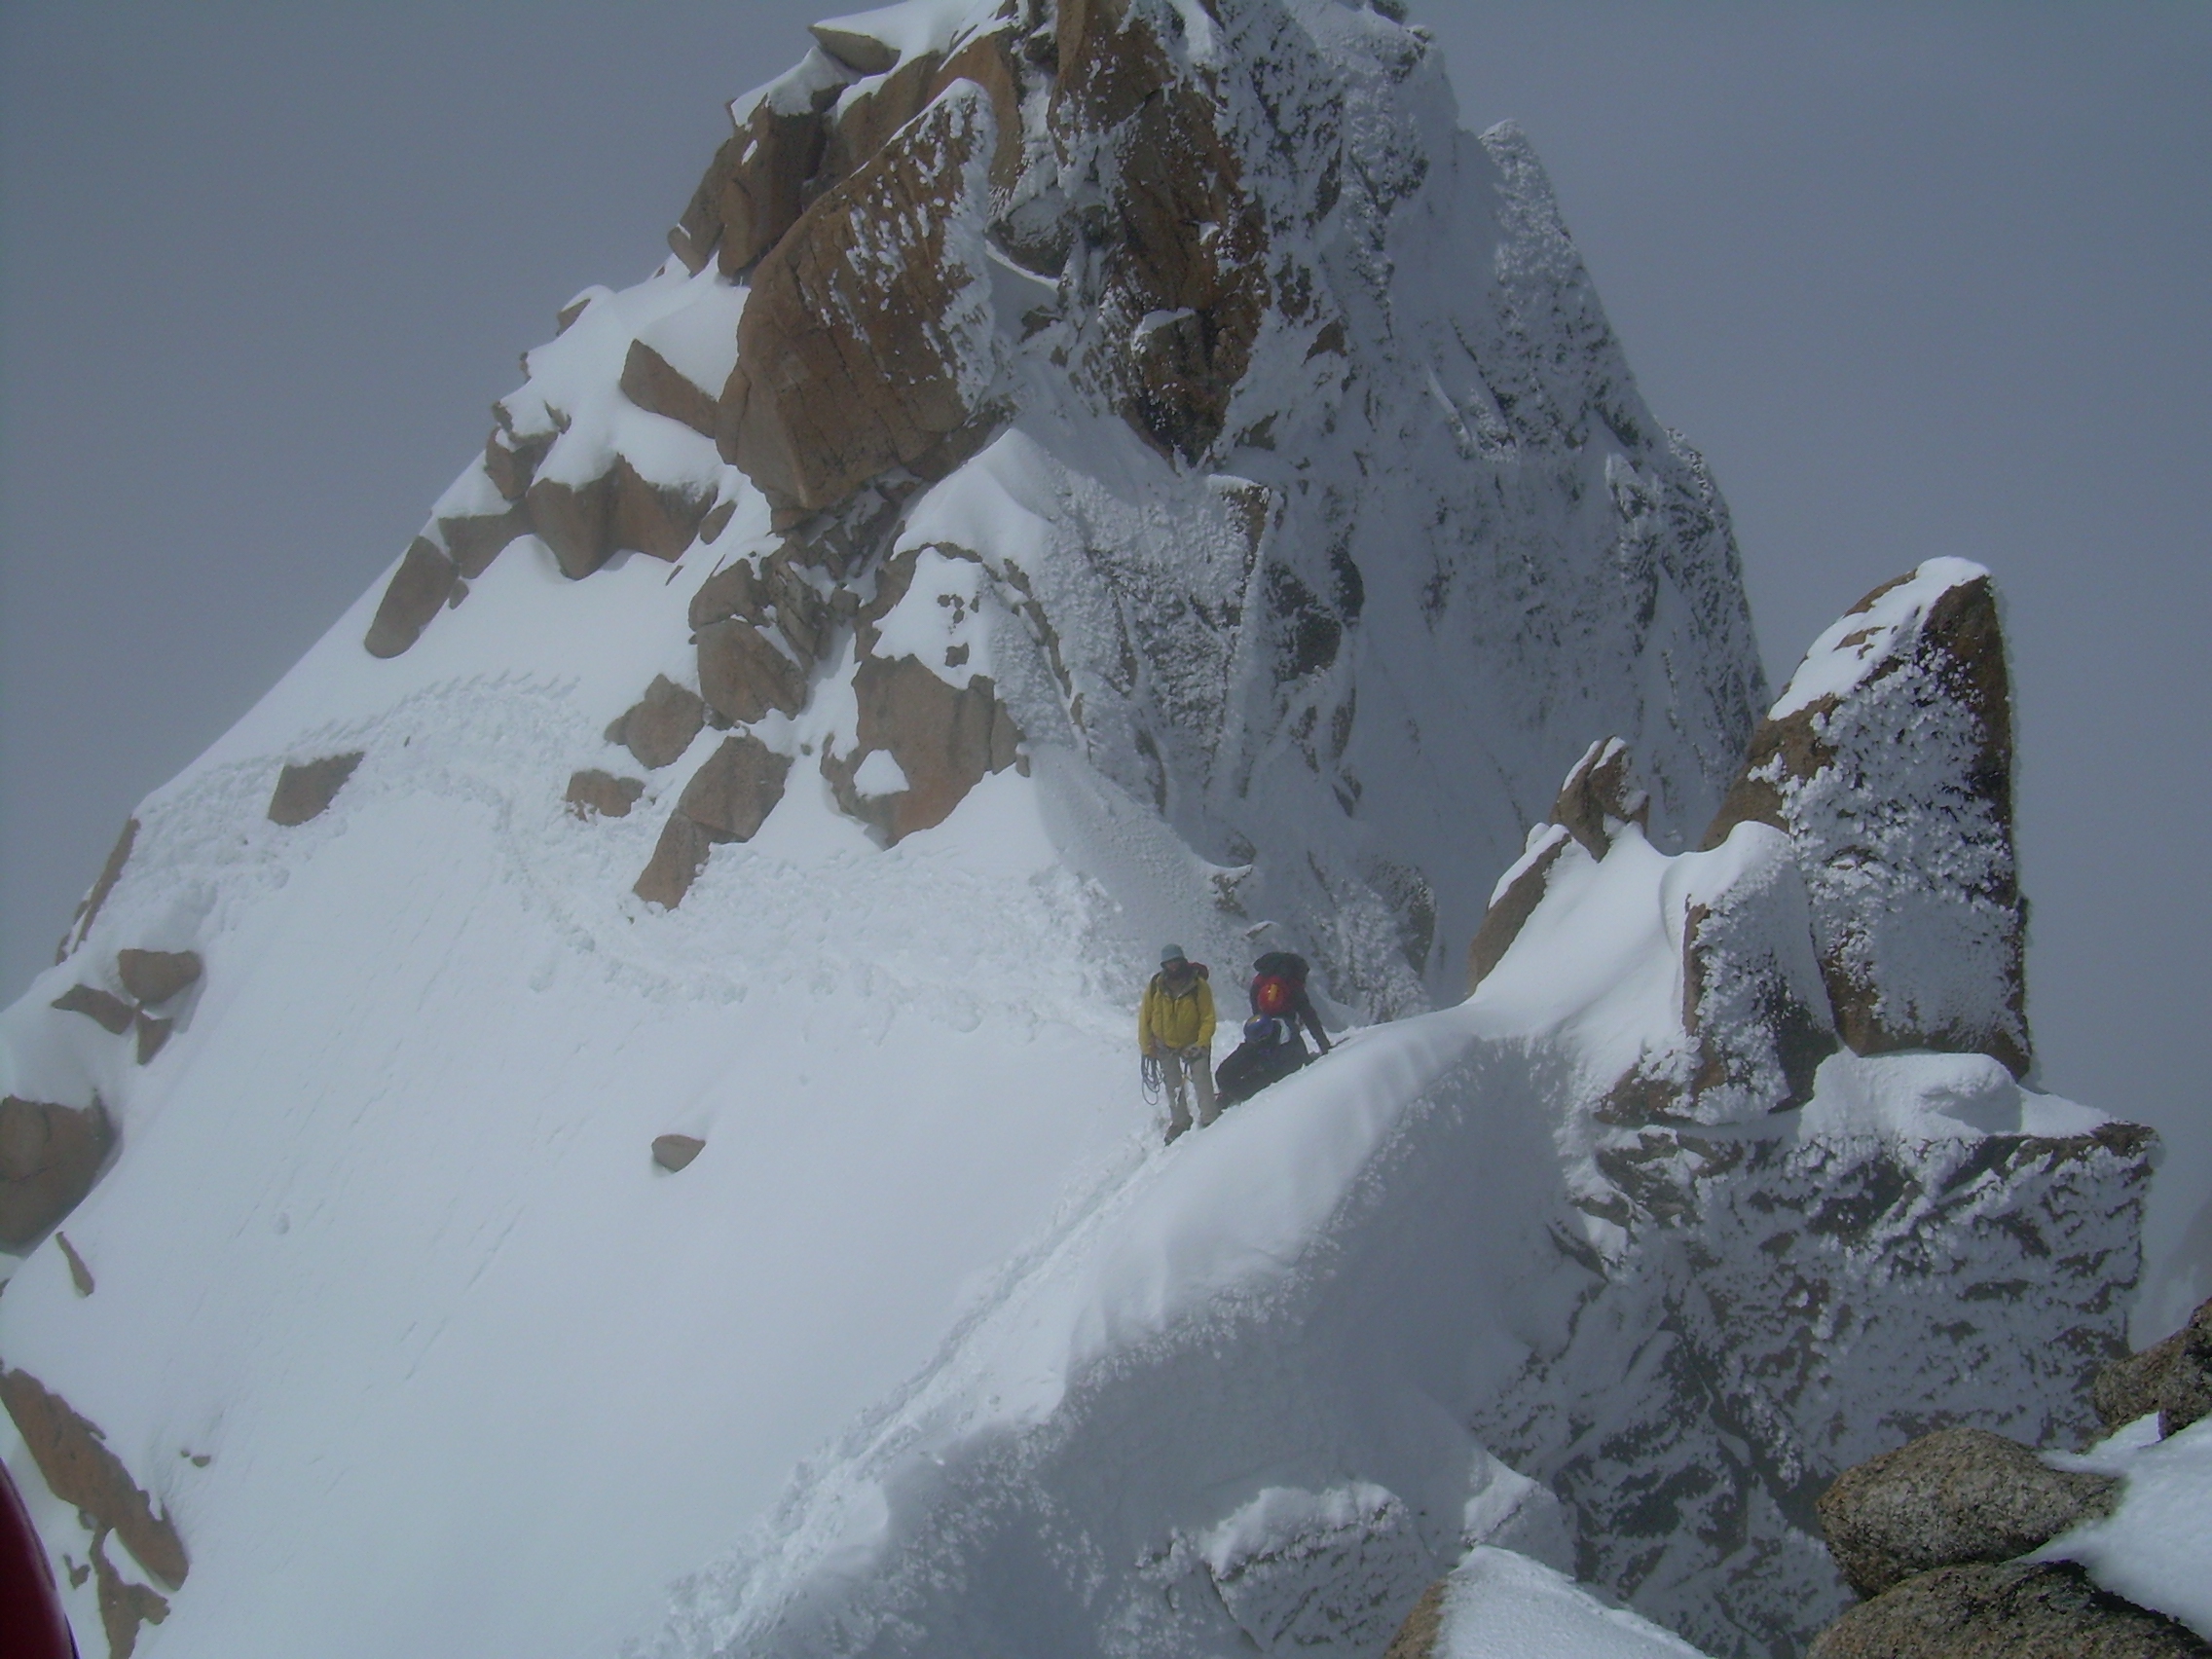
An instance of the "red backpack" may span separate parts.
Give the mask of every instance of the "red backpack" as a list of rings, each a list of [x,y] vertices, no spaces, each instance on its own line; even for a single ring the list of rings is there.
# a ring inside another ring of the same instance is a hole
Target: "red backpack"
[[[1296,999],[1296,993],[1291,981],[1284,976],[1271,974],[1258,976],[1253,982],[1250,994],[1255,1014],[1265,1016],[1280,1016],[1290,1013]]]

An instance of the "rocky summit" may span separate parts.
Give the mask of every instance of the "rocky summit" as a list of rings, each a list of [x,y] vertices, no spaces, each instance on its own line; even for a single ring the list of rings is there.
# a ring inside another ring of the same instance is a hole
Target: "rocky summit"
[[[1822,1542],[1823,1494],[1924,1429],[2041,1444],[2086,1430],[2085,1373],[2122,1350],[2151,1135],[2035,1088],[2012,822],[2007,648],[1991,573],[1921,552],[1819,641],[1778,701],[1760,671],[1727,510],[1697,452],[1645,408],[1528,141],[1510,125],[1465,133],[1430,36],[1382,0],[918,0],[819,24],[799,64],[741,98],[700,178],[657,181],[677,218],[642,280],[575,295],[387,576],[232,730],[137,808],[47,972],[0,1018],[3,1453],[86,1651],[158,1659],[923,1655],[1799,1655],[1862,1585],[1969,1571],[1959,1598],[2053,1630],[2102,1596],[2169,1623],[2198,1615],[2119,1581],[2133,1545],[2032,1570],[2003,1554],[2119,1474],[2035,1473],[2026,1520],[1969,1513],[1977,1486],[1936,1457],[1938,1527],[1873,1518],[1842,1569]],[[1132,1042],[1136,1001],[1169,940],[1209,969],[1225,1058],[1263,953],[1301,954],[1329,1052],[1169,1146]],[[2103,1387],[2169,1426],[2141,1479],[2188,1479],[2200,1382],[2187,1335]]]

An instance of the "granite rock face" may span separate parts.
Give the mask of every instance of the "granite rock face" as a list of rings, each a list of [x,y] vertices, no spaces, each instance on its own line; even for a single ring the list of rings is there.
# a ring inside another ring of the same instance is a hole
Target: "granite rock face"
[[[1887,1594],[1849,1611],[1813,1641],[1806,1659],[2207,1659],[2212,1647],[2184,1626],[2101,1590],[2072,1563],[2015,1563],[1955,1567],[1912,1577]]]
[[[1874,1598],[1916,1573],[1972,1563],[2000,1563],[2027,1553],[2076,1525],[2110,1512],[2119,1483],[2113,1477],[2052,1470],[2029,1447],[1978,1428],[1955,1427],[1934,1432],[1849,1469],[1818,1500],[1825,1540],[1852,1587],[1863,1597]]]

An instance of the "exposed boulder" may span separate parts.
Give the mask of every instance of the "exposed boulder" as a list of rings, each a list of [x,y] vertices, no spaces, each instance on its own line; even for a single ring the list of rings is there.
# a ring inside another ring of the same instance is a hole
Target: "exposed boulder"
[[[2120,1483],[2114,1477],[2050,1469],[2026,1446],[1976,1427],[1953,1427],[1931,1433],[1845,1471],[1818,1500],[1818,1511],[1828,1549],[1854,1590],[1874,1598],[1914,1574],[1967,1563],[2007,1561],[2024,1554],[2077,1525],[2111,1513]]]
[[[1873,593],[1823,635],[1751,740],[1748,761],[1704,839],[1713,848],[1741,821],[1766,822],[1789,833],[1812,899],[1816,941],[1839,1034],[1860,1054],[1919,1049],[1988,1053],[2021,1076],[2031,1061],[2023,982],[2023,914],[2012,840],[2011,744],[2007,667],[1996,597],[1986,571],[1964,561],[1938,558]]]
[[[716,393],[695,385],[644,340],[634,340],[628,350],[619,383],[622,394],[640,409],[671,419],[712,439],[717,432],[718,409]]]
[[[1952,1567],[1922,1574],[1847,1612],[1813,1641],[1806,1659],[2207,1659],[2212,1647],[2181,1624],[2101,1590],[2073,1563],[2012,1563]]]
[[[892,70],[901,60],[898,48],[858,26],[860,18],[839,18],[811,23],[808,30],[825,53],[859,76],[876,76]]]
[[[497,513],[445,515],[438,518],[437,529],[461,577],[471,581],[480,575],[509,543],[533,531],[533,525],[522,501],[517,501]]]
[[[73,1289],[79,1297],[88,1297],[93,1294],[96,1288],[94,1276],[79,1252],[63,1233],[56,1232],[55,1241],[67,1264]]]
[[[1837,1039],[1813,943],[1808,900],[1786,835],[1763,825],[1742,825],[1718,848],[1683,861],[1682,913],[1682,1026],[1696,1046],[1696,1062],[1679,1106],[1687,1117],[1708,1124],[1739,1121],[1801,1105],[1811,1097],[1819,1063],[1837,1049]]]
[[[363,751],[354,751],[284,765],[267,810],[268,819],[281,826],[295,827],[311,821],[326,810],[363,758]]]
[[[136,1485],[122,1462],[104,1443],[100,1430],[26,1371],[11,1370],[0,1373],[0,1396],[54,1496],[87,1513],[98,1528],[112,1530],[142,1567],[172,1589],[184,1584],[190,1564],[174,1525]]]
[[[68,1214],[91,1190],[116,1138],[105,1108],[96,1099],[91,1107],[75,1108],[8,1096],[0,1100],[0,1247],[18,1251],[30,1245]]]
[[[126,947],[117,953],[117,970],[125,989],[142,1005],[156,1006],[166,1002],[199,980],[203,973],[203,959],[194,951],[167,952]]]
[[[57,1010],[80,1014],[91,1018],[114,1035],[122,1035],[129,1030],[136,1013],[130,1004],[103,989],[80,983],[71,986],[49,1005]]]
[[[525,502],[531,527],[554,554],[562,572],[574,580],[592,574],[618,551],[632,550],[670,562],[680,557],[690,544],[713,498],[712,493],[690,485],[658,483],[642,475],[627,457],[616,455],[605,472],[579,483],[539,476],[530,487]]]
[[[572,773],[565,794],[565,801],[574,816],[584,818],[595,817],[626,817],[644,791],[643,780],[618,777],[598,769],[583,769]]]
[[[641,764],[649,770],[664,767],[683,756],[705,722],[706,705],[698,693],[657,675],[639,703],[626,712],[617,721],[618,739]]]
[[[756,720],[772,710],[795,715],[805,703],[807,672],[770,641],[757,625],[735,619],[713,623],[697,631],[697,662],[701,692],[707,705],[723,722],[742,724]]]
[[[864,659],[853,677],[859,711],[856,745],[850,755],[835,759],[826,752],[821,766],[844,811],[875,826],[889,843],[942,822],[982,777],[1017,764],[1020,734],[987,676],[977,676],[957,689],[913,657]],[[887,794],[870,794],[861,788],[857,778],[869,754],[888,752],[903,778],[903,788]]]
[[[2159,1415],[2160,1436],[2170,1436],[2212,1413],[2212,1300],[2200,1305],[2184,1327],[2146,1350],[2111,1362],[2097,1372],[2092,1386],[2092,1401],[2107,1429],[2116,1429],[2154,1411]]]
[[[388,659],[407,651],[451,596],[460,575],[457,567],[447,553],[425,537],[418,536],[409,546],[387,588],[363,642],[370,655]]]
[[[522,500],[536,470],[558,434],[550,430],[519,434],[504,423],[503,411],[496,404],[495,411],[502,415],[502,424],[497,425],[487,439],[483,463],[485,472],[503,498],[511,503]]]
[[[57,948],[55,960],[58,965],[83,939],[120,877],[131,852],[140,826],[133,816],[129,819],[112,848],[94,884],[73,912],[71,924]]]
[[[705,1141],[685,1134],[670,1133],[655,1137],[651,1144],[653,1161],[665,1170],[676,1172],[687,1167],[705,1148]]]
[[[719,149],[668,241],[687,269],[700,272],[713,257],[725,276],[740,276],[782,239],[805,207],[804,187],[817,170],[828,136],[827,110],[845,81],[826,60],[811,61],[770,88],[738,120],[736,131]]]
[[[1467,989],[1471,995],[1503,958],[1545,895],[1550,872],[1567,847],[1575,844],[1571,835],[1560,825],[1538,826],[1523,858],[1507,870],[1493,890],[1487,911],[1468,949]]]
[[[1550,822],[1565,828],[1593,858],[1604,859],[1619,830],[1632,823],[1641,828],[1648,820],[1649,794],[1633,785],[1628,748],[1618,737],[1595,742],[1568,773],[1551,810]]]
[[[95,1593],[104,1635],[109,1644],[109,1659],[132,1659],[140,1625],[165,1623],[168,1610],[168,1601],[149,1587],[125,1579],[104,1552],[104,1533],[96,1531],[90,1547],[90,1566],[96,1578]]]
[[[756,268],[739,332],[740,359],[720,396],[719,446],[787,517],[833,506],[870,478],[895,465],[927,468],[938,452],[975,447],[994,423],[990,398],[996,362],[983,231],[987,210],[987,151],[996,137],[988,96],[965,81],[947,91],[852,176],[819,199]]]
[[[680,903],[715,844],[749,840],[780,800],[791,761],[747,732],[727,737],[686,785],[634,891],[643,899],[672,908]]]
[[[789,548],[774,553],[756,568],[742,559],[715,572],[695,595],[689,608],[689,622],[695,631],[737,618],[762,628],[773,625],[803,664],[818,663],[826,653],[829,633],[835,619],[831,605],[799,571]]]
[[[159,1053],[172,1035],[176,1025],[175,1019],[152,1016],[142,1010],[136,1014],[135,1024],[136,1039],[135,1050],[136,1064],[143,1065],[150,1063]]]

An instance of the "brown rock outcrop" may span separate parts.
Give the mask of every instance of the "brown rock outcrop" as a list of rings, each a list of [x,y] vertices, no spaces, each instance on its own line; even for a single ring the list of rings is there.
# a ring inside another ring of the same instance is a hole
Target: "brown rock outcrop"
[[[687,1167],[705,1148],[705,1141],[692,1136],[673,1133],[656,1136],[651,1144],[651,1152],[654,1162],[667,1171],[676,1172]]]
[[[189,1567],[186,1552],[171,1521],[155,1510],[151,1497],[138,1488],[120,1459],[104,1443],[100,1431],[32,1375],[19,1369],[0,1372],[0,1396],[54,1495],[90,1515],[98,1528],[112,1530],[142,1567],[173,1590],[185,1582]]]
[[[2184,1327],[2147,1349],[2111,1362],[2098,1371],[2092,1384],[2092,1402],[2107,1429],[2116,1429],[2154,1411],[2159,1414],[2160,1436],[2173,1435],[2212,1412],[2212,1300],[2200,1305]]]
[[[618,719],[615,729],[620,740],[642,766],[651,770],[671,764],[686,751],[705,723],[706,706],[699,694],[657,675],[640,701]]]
[[[1628,747],[1616,737],[1594,743],[1569,772],[1552,807],[1549,821],[1566,829],[1595,859],[1603,859],[1610,848],[1616,829],[1631,823],[1643,827],[1648,817],[1648,793],[1633,786]]]
[[[363,758],[363,752],[355,751],[322,757],[309,762],[289,763],[283,767],[267,810],[268,819],[281,826],[294,827],[307,823],[326,810]]]
[[[1816,940],[1839,1034],[1856,1052],[1870,1054],[1917,1049],[1990,1054],[2022,1076],[2031,1061],[2022,978],[2024,919],[2012,839],[2011,749],[2008,673],[1996,597],[1987,573],[1957,561],[1933,562],[1868,595],[1816,646],[1781,702],[1753,734],[1748,759],[1703,841],[1713,848],[1741,821],[1765,822],[1789,833],[1813,900]]]
[[[90,1548],[91,1567],[96,1578],[95,1593],[104,1635],[109,1644],[109,1659],[131,1659],[141,1624],[163,1624],[168,1612],[168,1601],[147,1586],[125,1580],[104,1551],[104,1532],[96,1532]]]
[[[826,753],[821,766],[843,811],[880,829],[888,844],[942,822],[981,778],[1017,764],[1020,735],[987,676],[976,676],[964,688],[953,687],[914,657],[870,658],[862,662],[853,680],[859,707],[856,746],[849,756],[834,760]],[[889,752],[906,780],[906,789],[884,796],[861,795],[853,780],[863,760],[878,750]]]
[[[579,818],[598,817],[626,817],[644,791],[643,780],[618,777],[598,769],[582,769],[571,774],[564,798],[571,811]]]
[[[150,1015],[142,1010],[136,1014],[135,1025],[136,1038],[135,1051],[136,1063],[143,1065],[150,1063],[164,1048],[175,1029],[176,1021],[172,1018],[163,1018]]]
[[[618,551],[631,550],[670,562],[682,556],[713,499],[711,492],[656,483],[642,476],[625,457],[617,456],[605,473],[580,485],[540,477],[531,485],[525,499],[530,525],[552,551],[563,573],[577,580],[594,572]]]
[[[830,604],[797,571],[789,548],[772,555],[757,568],[742,560],[714,572],[693,597],[687,616],[695,632],[726,620],[741,619],[759,627],[773,625],[803,663],[812,664],[822,659],[834,619]]]
[[[817,170],[829,133],[823,107],[780,110],[774,97],[764,97],[753,107],[743,126],[719,147],[668,241],[688,269],[697,273],[713,257],[725,276],[739,276],[781,240],[804,208],[803,187]]]
[[[486,474],[503,498],[511,503],[521,501],[536,470],[558,434],[550,430],[519,436],[505,424],[496,426],[487,439],[483,463]]]
[[[95,920],[98,912],[121,876],[130,855],[139,827],[138,821],[133,817],[128,820],[92,889],[76,907],[70,925],[58,946],[55,959],[57,964],[65,959]]]
[[[2023,1555],[2078,1524],[2111,1513],[2120,1483],[2114,1477],[2050,1469],[2028,1447],[1979,1428],[1956,1427],[1934,1432],[1845,1471],[1816,1502],[1826,1544],[1848,1582],[1862,1596],[1875,1597],[1918,1572],[1977,1562],[1998,1563]]]
[[[117,953],[118,974],[126,990],[141,1004],[152,1006],[166,1002],[199,980],[203,973],[203,959],[194,951],[167,952],[126,947]]]
[[[1471,995],[1503,958],[1543,898],[1552,867],[1572,840],[1569,834],[1557,832],[1491,903],[1468,949],[1467,989]]]
[[[627,353],[619,384],[623,395],[640,409],[679,422],[710,439],[716,436],[718,417],[716,393],[695,385],[649,345],[634,339]]]
[[[471,580],[481,575],[498,554],[515,539],[531,533],[534,527],[523,504],[519,500],[499,513],[442,517],[437,520],[438,531],[461,577]]]
[[[818,200],[756,268],[739,331],[740,358],[721,395],[719,439],[723,458],[744,470],[786,517],[833,506],[871,477],[895,465],[918,466],[972,425],[987,428],[992,419],[975,376],[993,354],[983,273],[966,262],[979,259],[987,190],[969,164],[993,134],[987,96],[962,82],[903,128],[858,171]]]
[[[419,535],[410,545],[387,588],[363,642],[368,653],[379,658],[391,658],[408,650],[450,597],[460,574],[454,562],[440,547]]]
[[[807,673],[781,650],[755,624],[735,619],[709,624],[697,631],[697,662],[701,692],[708,707],[724,722],[742,724],[756,720],[772,709],[794,715],[804,706]]]
[[[20,1251],[68,1215],[90,1191],[115,1142],[115,1130],[101,1103],[80,1109],[8,1096],[0,1100],[0,1247]]]
[[[749,840],[780,800],[791,761],[746,732],[728,737],[686,785],[634,891],[642,899],[672,908],[682,902],[715,844]]]
[[[71,986],[49,1005],[55,1010],[85,1014],[114,1035],[122,1035],[129,1030],[135,1014],[131,1005],[103,989],[79,983]]]
[[[1919,1575],[1846,1613],[1812,1642],[1806,1659],[2208,1659],[2212,1648],[2184,1626],[2099,1589],[2079,1567],[2064,1563],[2008,1563],[1953,1567]]]

